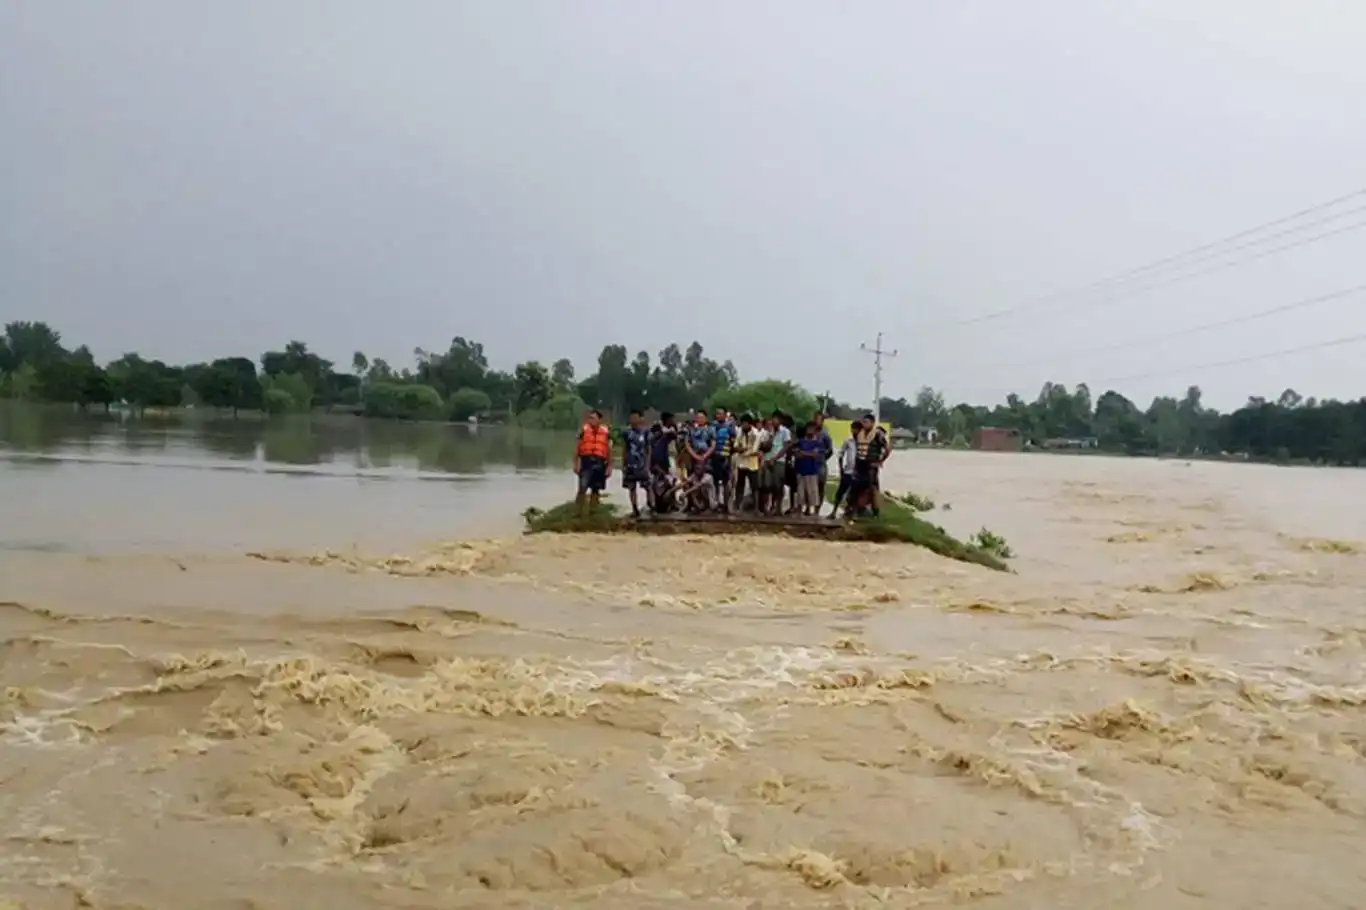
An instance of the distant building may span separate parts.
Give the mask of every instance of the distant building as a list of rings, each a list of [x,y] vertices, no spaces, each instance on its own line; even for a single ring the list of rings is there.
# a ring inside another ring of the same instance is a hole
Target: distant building
[[[936,445],[940,436],[936,427],[921,425],[914,432],[914,439],[918,444],[927,445]]]
[[[1022,442],[1019,431],[1014,429],[995,427],[982,427],[975,430],[972,437],[972,449],[984,451],[1020,451]]]
[[[891,430],[890,434],[890,438],[893,448],[908,448],[918,441],[916,433],[908,429],[899,427]]]
[[[1078,438],[1051,438],[1044,441],[1044,447],[1048,449],[1062,449],[1066,450],[1089,449],[1098,448],[1098,440],[1094,437],[1080,437]]]

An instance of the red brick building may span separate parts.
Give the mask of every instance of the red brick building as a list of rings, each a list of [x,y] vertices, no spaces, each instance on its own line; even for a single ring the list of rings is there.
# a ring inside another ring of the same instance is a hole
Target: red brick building
[[[972,439],[972,448],[984,451],[1019,451],[1021,447],[1021,438],[1018,430],[995,427],[981,427],[974,431]]]

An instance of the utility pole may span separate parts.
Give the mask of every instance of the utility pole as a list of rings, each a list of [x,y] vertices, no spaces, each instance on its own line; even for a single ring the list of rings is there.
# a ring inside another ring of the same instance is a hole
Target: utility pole
[[[880,423],[880,408],[882,377],[882,363],[884,357],[889,358],[897,356],[898,350],[887,350],[882,347],[883,334],[879,332],[876,337],[875,344],[871,349],[865,344],[860,344],[860,350],[873,355],[874,359],[874,394],[872,411],[875,419],[875,423]]]

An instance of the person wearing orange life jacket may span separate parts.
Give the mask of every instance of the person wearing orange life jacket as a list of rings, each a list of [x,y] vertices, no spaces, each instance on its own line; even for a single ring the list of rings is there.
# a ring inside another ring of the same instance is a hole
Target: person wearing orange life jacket
[[[581,516],[587,516],[589,509],[596,509],[611,472],[611,451],[610,432],[602,422],[602,413],[596,409],[590,411],[579,433],[574,463],[574,471],[578,478],[578,492],[576,498],[576,508]]]

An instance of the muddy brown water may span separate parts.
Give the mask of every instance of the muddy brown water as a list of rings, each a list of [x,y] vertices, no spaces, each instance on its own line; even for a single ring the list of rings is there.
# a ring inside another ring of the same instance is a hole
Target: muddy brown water
[[[1007,576],[907,548],[771,538],[519,537],[509,511],[562,498],[563,474],[506,464],[454,479],[202,469],[108,444],[83,458],[71,446],[9,447],[0,466],[0,816],[0,908],[906,907],[1357,908],[1366,894],[1366,673],[1365,473],[1123,459],[912,452],[895,456],[886,482],[952,505],[934,517],[962,535],[986,524],[1019,551]],[[212,458],[184,443],[177,459]]]

